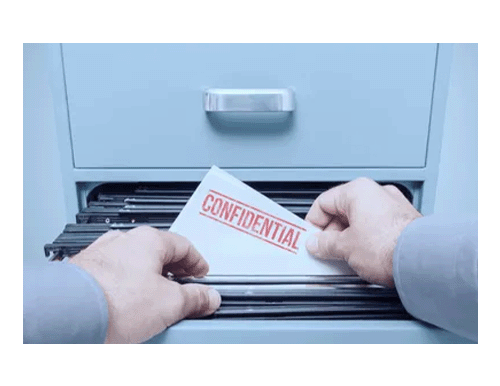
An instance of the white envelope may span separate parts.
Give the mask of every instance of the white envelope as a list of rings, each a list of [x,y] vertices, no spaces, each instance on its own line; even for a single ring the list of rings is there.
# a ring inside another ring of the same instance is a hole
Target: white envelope
[[[209,263],[210,267],[209,275],[355,275],[345,262],[339,261],[326,262],[315,259],[306,250],[305,243],[309,235],[320,230],[292,213],[224,171],[214,165],[204,178],[173,224],[170,230],[184,236],[189,239]]]

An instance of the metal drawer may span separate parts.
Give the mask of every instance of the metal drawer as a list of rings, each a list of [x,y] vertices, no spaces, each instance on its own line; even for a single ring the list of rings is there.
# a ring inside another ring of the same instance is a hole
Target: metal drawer
[[[402,168],[425,166],[434,77],[438,48],[436,44],[149,44],[134,45],[114,44],[62,44],[62,50],[74,163],[75,168],[203,168],[215,164],[221,167],[287,168],[316,167],[383,167]],[[293,93],[294,112],[205,112],[202,93],[208,88],[240,89],[291,89]]]

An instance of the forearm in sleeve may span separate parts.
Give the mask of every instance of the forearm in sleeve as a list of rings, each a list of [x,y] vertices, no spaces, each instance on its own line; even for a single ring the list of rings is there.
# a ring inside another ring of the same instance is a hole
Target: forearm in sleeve
[[[107,304],[104,293],[97,282],[85,271],[75,265],[62,262],[53,262],[40,269],[25,269],[23,280],[23,337],[24,343],[103,343],[107,332],[108,316]]]
[[[400,236],[393,257],[393,271],[396,288],[406,310],[415,317],[472,340],[478,341],[478,226],[477,219],[465,219],[449,218],[434,215],[416,219],[406,227]]]

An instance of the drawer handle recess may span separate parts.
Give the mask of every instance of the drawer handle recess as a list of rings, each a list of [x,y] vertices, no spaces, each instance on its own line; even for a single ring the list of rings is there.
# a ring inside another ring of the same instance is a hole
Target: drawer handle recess
[[[204,108],[206,112],[289,112],[293,111],[295,107],[294,102],[294,90],[288,89],[208,89],[204,91]]]

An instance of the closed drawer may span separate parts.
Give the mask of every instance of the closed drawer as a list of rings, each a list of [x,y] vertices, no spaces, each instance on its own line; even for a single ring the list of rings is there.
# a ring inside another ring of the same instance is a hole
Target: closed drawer
[[[208,167],[214,164],[225,167],[423,167],[425,162],[437,48],[435,44],[138,44],[63,44],[63,57],[74,159],[77,168],[151,168]],[[289,88],[294,90],[295,110],[291,113],[251,113],[204,112],[203,91],[208,88],[240,89]]]

